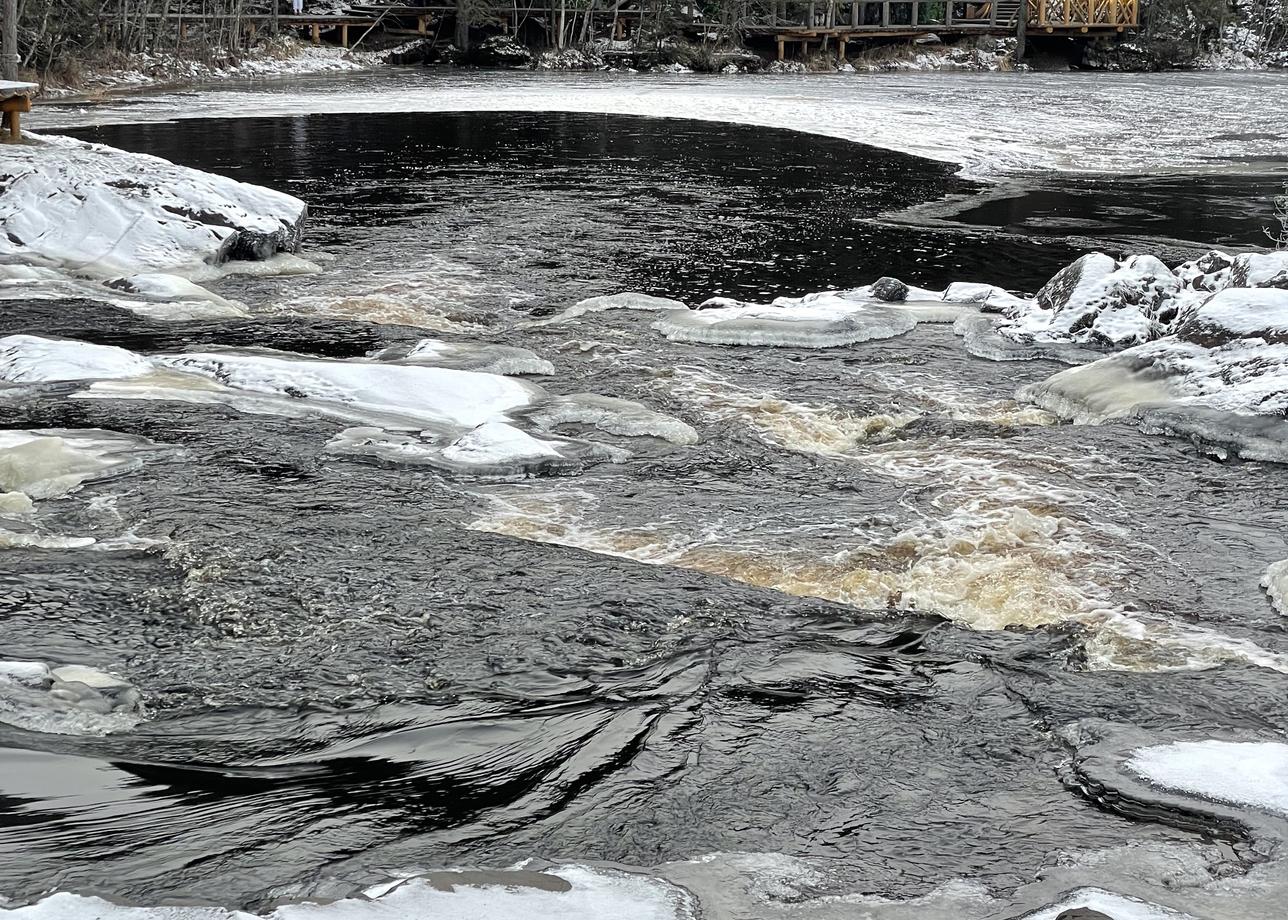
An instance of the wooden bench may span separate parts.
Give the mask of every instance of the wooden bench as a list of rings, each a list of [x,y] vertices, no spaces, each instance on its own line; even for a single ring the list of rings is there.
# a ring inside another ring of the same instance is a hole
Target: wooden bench
[[[7,127],[9,143],[21,141],[20,114],[31,111],[31,98],[39,89],[39,84],[11,81],[0,81],[0,132]]]

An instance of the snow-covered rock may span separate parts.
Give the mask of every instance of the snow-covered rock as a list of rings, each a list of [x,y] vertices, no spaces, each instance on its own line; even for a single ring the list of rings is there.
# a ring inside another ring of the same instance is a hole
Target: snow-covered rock
[[[1189,342],[1212,345],[1226,344],[1238,339],[1255,339],[1274,344],[1288,344],[1288,291],[1274,288],[1256,288],[1228,287],[1200,302],[1182,315],[1176,326],[1176,337]]]
[[[1163,262],[1149,255],[1134,256],[1121,263],[1102,253],[1089,253],[1061,270],[1039,290],[1031,307],[1013,308],[1009,311],[1013,332],[1040,340],[1067,341],[1122,347],[1146,342],[1158,337],[1175,317],[1178,306],[1176,299],[1182,288],[1181,282]]]
[[[27,261],[101,277],[155,273],[190,274],[207,265],[234,259],[263,259],[281,251],[294,251],[299,246],[307,209],[302,201],[281,193],[170,163],[166,160],[63,137],[44,136],[29,144],[9,148],[0,164],[0,259]]]
[[[1182,310],[1174,333],[1079,367],[1072,368],[1021,391],[1021,398],[1078,423],[1097,423],[1121,417],[1136,417],[1147,429],[1186,436],[1218,453],[1231,451],[1244,458],[1288,462],[1288,290],[1227,287]]]

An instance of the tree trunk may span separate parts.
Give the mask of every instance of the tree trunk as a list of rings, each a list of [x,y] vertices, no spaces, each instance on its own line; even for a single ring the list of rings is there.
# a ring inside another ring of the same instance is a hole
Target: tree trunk
[[[470,0],[456,0],[455,9],[455,27],[454,44],[461,52],[468,52],[470,43]]]

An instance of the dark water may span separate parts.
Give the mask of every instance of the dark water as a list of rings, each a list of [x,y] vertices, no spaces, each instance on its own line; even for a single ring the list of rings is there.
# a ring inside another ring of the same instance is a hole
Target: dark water
[[[4,427],[103,427],[178,446],[129,477],[92,487],[136,533],[170,540],[169,549],[130,553],[5,550],[0,575],[0,645],[6,658],[85,662],[121,673],[143,691],[150,717],[132,731],[102,737],[44,734],[0,724],[0,893],[23,900],[57,887],[146,903],[174,900],[252,907],[308,895],[341,896],[397,867],[505,866],[527,857],[652,867],[719,852],[785,854],[825,869],[806,894],[867,893],[906,899],[963,878],[1006,896],[1061,858],[1121,845],[1205,847],[1232,874],[1259,858],[1235,829],[1188,824],[1161,807],[1128,817],[1070,779],[1066,724],[1095,717],[1150,735],[1288,731],[1284,674],[1248,663],[1239,642],[1282,655],[1288,636],[1256,584],[1267,563],[1286,557],[1284,471],[1269,465],[1214,463],[1186,444],[1115,425],[1082,429],[1004,421],[1014,389],[1057,369],[1044,361],[1005,366],[967,357],[946,326],[834,351],[710,348],[666,343],[637,313],[601,313],[580,324],[520,330],[514,320],[602,292],[631,289],[686,298],[795,294],[895,274],[924,284],[987,277],[1030,291],[1075,253],[1068,242],[1039,233],[986,240],[960,227],[909,228],[880,215],[972,188],[939,164],[786,132],[591,116],[476,114],[244,120],[98,128],[84,136],[295,192],[313,207],[312,251],[336,257],[319,276],[222,282],[264,316],[238,322],[156,323],[88,302],[14,304],[0,316],[0,333],[41,332],[154,351],[220,343],[349,358],[426,334],[404,325],[371,323],[362,287],[406,281],[389,300],[473,324],[475,338],[529,347],[557,364],[548,389],[636,398],[697,427],[696,446],[623,438],[634,456],[566,479],[488,485],[325,457],[335,421],[245,415],[217,406],[68,398],[70,386],[0,409]],[[920,417],[885,441],[829,441],[819,429],[906,410]],[[1094,597],[1148,625],[1134,641],[1069,612],[1072,601]],[[1056,535],[985,539],[1024,512],[1061,520]],[[79,502],[51,503],[49,523],[75,533],[102,526]],[[901,608],[884,584],[947,596],[943,610]],[[1087,186],[1081,200],[1100,210],[1118,193]],[[769,907],[741,903],[721,916],[766,917]]]

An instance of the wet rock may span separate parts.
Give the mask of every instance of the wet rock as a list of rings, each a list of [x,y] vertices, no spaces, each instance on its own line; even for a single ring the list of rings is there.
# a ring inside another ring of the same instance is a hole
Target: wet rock
[[[893,303],[904,302],[907,298],[909,291],[908,286],[896,278],[887,276],[879,279],[872,285],[872,296],[881,301]]]
[[[1085,907],[1078,907],[1063,911],[1054,920],[1116,920],[1113,917],[1100,911]]]

